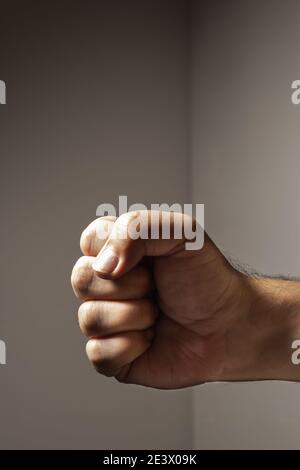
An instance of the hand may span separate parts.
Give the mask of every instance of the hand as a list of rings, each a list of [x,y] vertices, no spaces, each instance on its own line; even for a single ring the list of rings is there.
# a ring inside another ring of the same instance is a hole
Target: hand
[[[117,218],[105,217],[93,221],[81,235],[81,248],[84,256],[77,261],[72,271],[72,285],[77,296],[85,302],[79,307],[79,321],[82,331],[89,339],[87,346],[87,355],[97,370],[104,375],[116,377],[119,381],[166,389],[185,387],[210,381],[233,380],[250,380],[267,378],[268,372],[261,363],[262,358],[272,356],[273,349],[265,347],[277,336],[280,323],[273,327],[273,318],[279,318],[276,307],[279,302],[280,294],[273,302],[273,293],[281,290],[266,281],[261,283],[235,270],[228,262],[206,234],[203,249],[196,251],[185,250],[185,240],[165,240],[119,239],[114,235],[120,231],[127,231],[136,214],[130,213]],[[110,234],[107,240],[102,240],[96,235],[102,223],[108,225]],[[283,331],[290,331],[288,326]]]

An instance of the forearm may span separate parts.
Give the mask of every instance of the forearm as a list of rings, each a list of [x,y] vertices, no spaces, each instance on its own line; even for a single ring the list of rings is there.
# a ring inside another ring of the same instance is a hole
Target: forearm
[[[294,281],[263,278],[259,279],[248,277],[242,275],[245,287],[244,301],[246,307],[241,310],[239,318],[234,328],[228,332],[226,344],[228,359],[227,364],[222,374],[221,380],[233,380],[237,381],[256,380],[275,380],[300,381],[300,365],[292,363],[292,356],[293,352],[292,345],[295,340],[300,340],[300,282]]]

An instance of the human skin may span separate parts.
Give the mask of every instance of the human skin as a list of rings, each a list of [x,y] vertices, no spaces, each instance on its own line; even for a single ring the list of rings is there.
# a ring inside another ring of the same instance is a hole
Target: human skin
[[[196,251],[185,249],[185,239],[156,240],[120,239],[115,235],[121,230],[126,232],[137,213],[127,213],[118,218],[104,217],[94,220],[83,232],[80,243],[83,254],[73,268],[71,280],[75,294],[83,301],[78,312],[80,329],[89,338],[86,349],[89,360],[100,374],[114,377],[121,382],[130,383],[163,389],[175,389],[215,381],[289,380],[296,381],[300,380],[300,366],[291,364],[292,342],[300,338],[300,282],[265,278],[254,278],[241,273],[230,264],[206,233],[203,248]],[[109,237],[103,241],[97,234],[103,224],[109,228]]]

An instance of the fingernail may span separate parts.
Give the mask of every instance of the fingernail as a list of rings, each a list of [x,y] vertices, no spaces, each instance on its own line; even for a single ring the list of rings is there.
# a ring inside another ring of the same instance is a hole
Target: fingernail
[[[100,255],[100,257],[95,260],[92,266],[95,271],[109,274],[113,272],[117,266],[119,261],[119,258],[114,251],[113,252],[110,248],[106,248]]]

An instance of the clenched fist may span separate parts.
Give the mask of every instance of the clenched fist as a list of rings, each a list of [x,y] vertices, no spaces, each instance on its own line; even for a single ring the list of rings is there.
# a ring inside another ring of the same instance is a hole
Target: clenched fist
[[[86,350],[90,361],[99,372],[107,376],[115,376],[119,381],[166,389],[185,387],[209,381],[236,380],[248,380],[281,377],[284,368],[279,368],[283,358],[289,361],[289,346],[286,351],[279,337],[289,333],[289,327],[282,320],[282,306],[290,307],[293,296],[293,286],[285,285],[290,295],[287,303],[278,282],[286,281],[257,280],[240,273],[231,266],[206,234],[203,249],[191,251],[185,249],[185,239],[146,239],[125,237],[119,238],[116,234],[129,232],[129,228],[137,213],[127,213],[118,218],[102,217],[92,222],[84,231],[81,237],[81,249],[84,255],[75,264],[72,274],[72,285],[76,295],[83,301],[79,309],[79,322],[82,332],[89,338]],[[97,235],[102,228],[107,229],[108,235],[106,241]],[[172,214],[173,223],[180,221],[179,214]],[[279,348],[274,351],[274,340]]]

